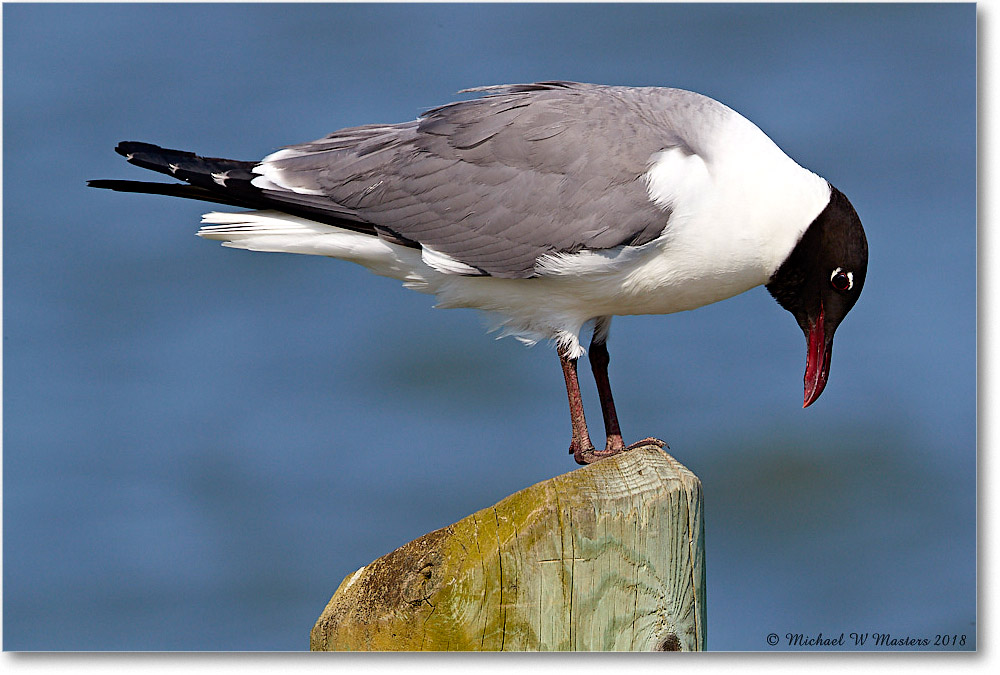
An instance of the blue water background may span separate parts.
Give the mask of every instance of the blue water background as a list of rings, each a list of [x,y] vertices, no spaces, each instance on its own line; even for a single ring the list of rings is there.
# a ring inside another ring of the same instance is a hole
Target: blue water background
[[[309,629],[343,576],[411,539],[464,517],[525,486],[572,469],[565,394],[554,351],[489,337],[476,311],[432,309],[433,300],[349,264],[319,258],[226,250],[194,236],[204,204],[87,189],[87,178],[150,178],[111,151],[118,140],[139,140],[244,160],[354,124],[405,121],[470,86],[551,79],[690,88],[717,98],[747,115],[802,164],[826,177],[850,197],[866,225],[872,258],[863,297],[838,333],[829,387],[816,405],[801,411],[804,339],[790,316],[761,289],[690,313],[614,320],[611,376],[626,437],[660,436],[705,483],[709,648],[767,650],[766,634],[878,632],[900,637],[967,636],[966,649],[976,645],[976,17],[974,5],[183,5],[7,5],[3,9],[3,647],[8,650],[294,650],[307,648]],[[596,438],[601,425],[592,383],[584,385]]]

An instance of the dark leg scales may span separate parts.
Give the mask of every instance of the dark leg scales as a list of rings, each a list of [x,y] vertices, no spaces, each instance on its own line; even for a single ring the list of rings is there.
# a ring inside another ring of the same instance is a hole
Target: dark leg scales
[[[599,396],[607,438],[604,450],[597,450],[591,442],[585,418],[577,373],[577,361],[560,352],[560,359],[566,384],[571,419],[572,437],[569,452],[578,464],[585,465],[640,447],[652,445],[662,448],[667,445],[659,439],[647,438],[626,446],[622,437],[612,394],[608,373],[609,357],[606,342],[609,318],[603,318],[598,320],[589,350],[589,358]]]

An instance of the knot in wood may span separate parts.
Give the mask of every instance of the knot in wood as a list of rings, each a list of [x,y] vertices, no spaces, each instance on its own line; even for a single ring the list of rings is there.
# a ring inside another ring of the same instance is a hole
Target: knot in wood
[[[413,560],[400,586],[400,592],[403,600],[415,606],[419,606],[425,602],[431,604],[429,600],[441,586],[443,580],[438,572],[443,561],[441,555],[436,551],[427,551],[425,554]]]

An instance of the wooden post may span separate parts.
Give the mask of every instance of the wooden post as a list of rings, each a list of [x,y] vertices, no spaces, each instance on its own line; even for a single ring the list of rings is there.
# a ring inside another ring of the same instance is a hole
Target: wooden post
[[[706,639],[703,503],[700,480],[657,446],[650,444],[531,486],[448,527],[426,534],[349,575],[340,585],[310,633],[311,650],[437,651],[442,650],[591,650],[596,651],[705,650]]]

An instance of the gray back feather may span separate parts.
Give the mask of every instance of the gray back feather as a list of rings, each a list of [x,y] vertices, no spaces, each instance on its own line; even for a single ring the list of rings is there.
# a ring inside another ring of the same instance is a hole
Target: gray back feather
[[[395,240],[428,246],[491,276],[521,278],[534,276],[536,260],[547,254],[606,249],[624,245],[641,245],[658,237],[667,225],[668,214],[650,202],[644,178],[651,155],[665,148],[692,145],[670,112],[720,104],[687,91],[651,88],[641,89],[553,82],[477,89],[488,94],[481,98],[449,104],[425,112],[419,120],[397,125],[370,125],[341,130],[321,140],[290,147],[288,155],[272,161],[288,184],[322,193],[298,197],[314,205],[328,202],[331,209],[372,224],[379,233]]]

